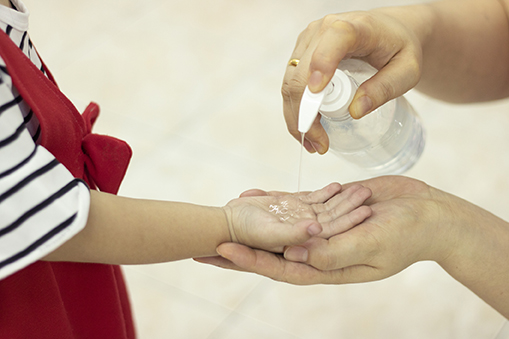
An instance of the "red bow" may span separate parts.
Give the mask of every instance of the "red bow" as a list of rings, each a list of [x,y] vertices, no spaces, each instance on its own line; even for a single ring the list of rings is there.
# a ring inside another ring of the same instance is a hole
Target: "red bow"
[[[104,192],[115,194],[117,193],[128,166],[132,153],[131,149],[127,143],[119,139],[110,136],[91,133],[93,124],[94,124],[99,114],[99,106],[92,102],[87,107],[82,115],[86,126],[86,133],[82,140],[82,149],[85,156],[85,174],[92,189],[94,185],[100,190]]]

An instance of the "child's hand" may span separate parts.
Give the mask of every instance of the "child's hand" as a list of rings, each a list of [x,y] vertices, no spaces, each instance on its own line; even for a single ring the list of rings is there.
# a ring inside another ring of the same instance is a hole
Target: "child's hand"
[[[230,201],[224,208],[228,221],[232,241],[256,248],[264,249],[274,252],[283,252],[285,246],[303,243],[311,237],[316,235],[326,238],[345,231],[360,223],[371,215],[371,209],[367,206],[361,206],[371,195],[371,191],[360,185],[354,185],[343,191],[340,184],[334,183],[316,191],[297,194],[291,194],[279,192],[266,192],[258,190],[253,190],[243,193],[240,198]]]

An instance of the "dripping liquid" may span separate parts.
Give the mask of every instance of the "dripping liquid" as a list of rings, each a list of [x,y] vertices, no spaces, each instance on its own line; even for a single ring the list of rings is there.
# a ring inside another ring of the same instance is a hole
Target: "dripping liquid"
[[[299,163],[298,178],[297,193],[300,193],[301,185],[302,169],[302,165],[303,153],[304,145],[303,147],[304,141],[305,133],[301,132],[301,147]]]

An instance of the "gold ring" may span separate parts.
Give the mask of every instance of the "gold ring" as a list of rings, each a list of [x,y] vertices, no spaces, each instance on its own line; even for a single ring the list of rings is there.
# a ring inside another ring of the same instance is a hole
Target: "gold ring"
[[[288,63],[289,66],[296,66],[298,65],[300,60],[298,59],[291,59]]]

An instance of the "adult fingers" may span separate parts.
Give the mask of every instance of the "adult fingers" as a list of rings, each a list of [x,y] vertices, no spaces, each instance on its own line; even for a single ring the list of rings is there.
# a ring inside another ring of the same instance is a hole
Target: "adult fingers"
[[[281,91],[283,99],[283,111],[288,131],[294,138],[300,142],[302,142],[301,134],[298,130],[298,120],[300,104],[304,89],[308,81],[308,68],[310,56],[303,55],[297,58],[300,60],[297,66],[288,65],[283,81]],[[306,135],[303,145],[308,152],[314,153],[320,144],[313,145],[309,140],[311,135],[311,140],[318,139],[326,139],[322,142],[328,142],[328,138],[319,121],[319,116],[317,116],[310,131]],[[320,136],[321,132],[325,135]]]
[[[331,280],[326,278],[330,273],[321,271],[306,264],[288,261],[279,255],[261,250],[253,249],[243,245],[232,243],[224,243],[217,248],[217,252],[227,261],[216,261],[210,262],[224,268],[239,270],[256,273],[270,278],[274,280],[300,285],[307,285],[320,283],[325,280]]]
[[[306,84],[312,92],[321,92],[330,81],[339,63],[346,55],[350,51],[354,50],[356,44],[357,36],[356,32],[352,25],[348,22],[334,19],[336,15],[331,15],[324,18],[321,22],[320,32],[315,39],[315,44],[311,45],[312,51],[312,55],[306,76],[307,79]],[[320,122],[320,115],[318,115],[311,127],[305,136],[307,143],[305,146],[309,144],[320,154],[324,154],[328,151],[329,145],[329,138]],[[293,91],[300,93],[299,102],[302,95],[301,90],[303,91],[305,86],[301,86]]]
[[[359,118],[374,110],[390,100],[400,96],[416,85],[420,78],[422,67],[422,53],[419,42],[400,25],[382,16],[367,12],[353,12],[340,15],[330,15],[325,17],[322,22],[321,35],[312,56],[309,66],[309,87],[311,91],[316,92],[321,91],[331,79],[340,61],[346,58],[353,57],[360,58],[374,65],[379,71],[369,80],[362,84],[358,90],[350,107],[352,117]]]
[[[325,239],[314,237],[302,245],[290,247],[285,251],[285,258],[292,261],[304,262],[321,270],[330,271],[358,265],[366,265],[373,266],[372,263],[376,256],[380,251],[379,245],[373,237],[367,232],[360,230],[360,228],[354,228],[347,232],[334,236],[329,239]]]
[[[321,225],[315,220],[303,220],[293,224],[283,223],[276,225],[267,225],[270,229],[270,237],[266,234],[261,233],[258,235],[258,239],[254,239],[254,244],[263,244],[263,248],[269,250],[277,252],[283,252],[283,247],[289,245],[302,244],[312,237],[321,233],[323,229]]]
[[[310,37],[307,43],[305,52],[299,51],[302,55],[302,59],[298,66],[288,70],[285,76],[282,90],[284,101],[284,113],[289,131],[295,138],[300,139],[300,134],[297,128],[300,102],[305,86],[309,84],[309,89],[313,92],[320,92],[331,79],[339,63],[347,54],[356,51],[359,37],[356,27],[347,21],[338,19],[342,15],[330,15],[312,24],[307,30]],[[320,116],[317,116],[310,129],[306,134],[304,145],[308,151],[323,154],[327,152],[329,145],[329,139],[320,122]],[[299,54],[294,52],[294,57]]]
[[[302,141],[301,135],[298,129],[298,117],[301,99],[305,88],[309,79],[309,65],[312,54],[316,46],[318,33],[320,27],[319,20],[312,23],[300,34],[293,52],[291,58],[299,60],[298,66],[288,65],[283,80],[281,91],[283,98],[283,111],[288,130],[292,136],[300,142]],[[317,151],[322,154],[326,152],[328,147],[328,137],[320,123],[319,115],[315,120],[312,127],[304,139],[303,144],[307,151],[311,153]],[[325,149],[322,145],[326,145]]]
[[[382,68],[371,78],[361,84],[355,95],[350,108],[350,112],[353,118],[360,118],[371,112],[387,102],[404,94],[416,85],[420,79],[422,68],[422,62],[419,53],[408,48],[399,52]]]
[[[222,257],[216,257],[196,258],[195,260],[202,263],[211,264],[222,268],[246,272],[254,273],[268,277],[274,280],[299,285],[324,284],[338,284],[363,282],[376,280],[384,278],[381,272],[377,268],[365,265],[358,265],[330,271],[323,271],[303,263],[289,261],[285,259],[280,255],[260,250],[253,249],[246,246],[234,243],[223,243],[216,250]]]
[[[313,53],[309,66],[308,76],[309,78],[308,84],[311,91],[316,93],[324,89],[331,79],[340,62],[347,54],[355,52],[360,43],[364,42],[359,40],[360,38],[357,27],[350,22],[342,19],[337,15],[328,15],[322,21],[321,33]]]
[[[235,264],[227,259],[220,256],[213,256],[209,257],[205,257],[193,258],[194,261],[219,267],[227,269],[235,270],[240,271],[244,271],[248,272],[247,270]]]

